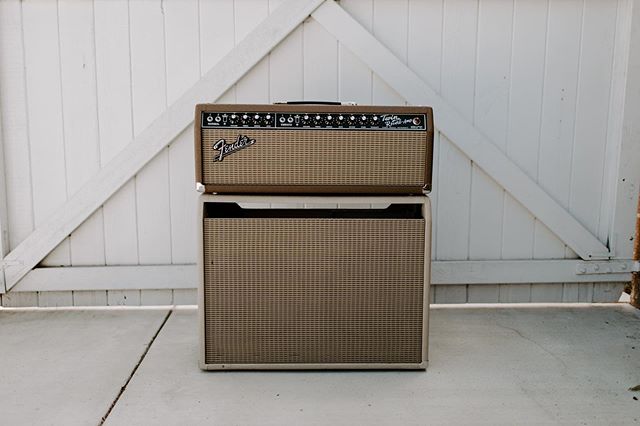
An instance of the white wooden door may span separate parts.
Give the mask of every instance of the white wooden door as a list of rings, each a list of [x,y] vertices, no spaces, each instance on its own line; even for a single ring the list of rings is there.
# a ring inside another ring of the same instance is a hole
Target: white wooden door
[[[632,223],[628,215],[617,218],[614,205],[621,203],[618,156],[623,142],[623,120],[638,103],[624,109],[630,43],[634,1],[582,0],[343,0],[336,4],[323,4],[286,37],[216,101],[221,102],[264,103],[292,99],[352,100],[362,104],[407,104],[399,70],[383,70],[357,52],[348,39],[358,29],[333,30],[327,19],[337,19],[332,7],[340,7],[406,67],[512,163],[615,257],[628,258]],[[62,0],[55,2],[5,0],[0,3],[0,103],[9,249],[14,249],[63,205],[187,90],[228,54],[268,16],[282,13],[280,0]],[[189,265],[195,261],[193,160],[192,129],[188,128],[174,139],[42,260],[41,266]],[[477,261],[577,259],[576,252],[510,192],[463,151],[463,142],[439,132],[436,136],[433,201],[434,209],[433,258],[437,261]],[[450,286],[444,292],[465,292],[465,300],[502,301],[501,286],[486,285],[472,289]],[[153,296],[160,302],[172,300],[172,288]],[[563,285],[540,290],[563,298]],[[529,300],[537,300],[531,288],[519,283],[516,291],[527,292]],[[56,299],[55,303],[74,303],[70,290]],[[637,171],[625,177],[637,184]],[[133,283],[123,291],[140,291]]]

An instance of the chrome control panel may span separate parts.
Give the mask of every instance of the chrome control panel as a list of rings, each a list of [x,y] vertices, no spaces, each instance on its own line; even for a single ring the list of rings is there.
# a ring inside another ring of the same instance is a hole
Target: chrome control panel
[[[427,118],[425,114],[386,114],[364,113],[338,113],[316,112],[301,113],[295,112],[287,113],[250,112],[202,112],[202,128],[268,128],[291,129],[319,129],[378,130],[413,130],[422,131],[426,130]]]

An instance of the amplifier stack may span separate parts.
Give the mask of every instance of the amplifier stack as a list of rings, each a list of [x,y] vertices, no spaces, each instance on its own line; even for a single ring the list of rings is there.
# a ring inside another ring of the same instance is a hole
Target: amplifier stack
[[[431,107],[410,107],[298,104],[254,105],[228,105],[208,104],[196,106],[195,123],[196,182],[201,195],[198,208],[199,276],[200,368],[208,370],[233,369],[325,369],[402,368],[423,369],[427,366],[431,208],[426,192],[430,191],[434,127]]]

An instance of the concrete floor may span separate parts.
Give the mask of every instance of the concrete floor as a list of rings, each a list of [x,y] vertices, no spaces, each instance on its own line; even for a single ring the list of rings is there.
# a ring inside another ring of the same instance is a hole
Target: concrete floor
[[[627,390],[640,383],[640,313],[625,304],[602,305],[491,307],[439,307],[432,309],[430,336],[430,364],[427,371],[293,372],[201,372],[197,367],[197,325],[195,309],[176,309],[162,325],[169,310],[0,311],[0,424],[99,424],[123,386],[127,385],[106,419],[105,425],[194,425],[199,424],[234,425],[386,425],[453,424],[628,424],[640,423],[640,393]],[[137,364],[157,330],[161,329],[137,370]]]

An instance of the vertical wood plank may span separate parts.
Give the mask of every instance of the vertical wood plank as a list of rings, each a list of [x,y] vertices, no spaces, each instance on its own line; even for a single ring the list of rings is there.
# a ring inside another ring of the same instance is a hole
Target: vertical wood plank
[[[504,210],[504,190],[487,174],[474,164],[471,171],[472,188],[470,205],[469,254],[469,259],[499,259],[502,255],[502,225]]]
[[[109,306],[140,306],[140,290],[107,290],[107,302]]]
[[[338,60],[339,68],[339,99],[342,101],[350,101],[365,105],[372,104],[372,94],[373,74],[369,67],[342,45],[339,45],[339,56]],[[366,28],[371,32],[373,24],[373,0],[348,0],[341,2],[341,6],[362,24]]]
[[[548,1],[532,2],[525,0],[515,0],[513,15],[513,33],[509,106],[509,118],[506,148],[507,155],[531,178],[537,179],[538,153],[544,79]],[[517,201],[507,194],[505,201],[503,229],[503,253],[510,258],[519,259],[534,258],[534,236],[535,218]]]
[[[340,6],[346,11],[359,23],[368,30],[371,30],[373,26],[373,16],[374,0],[340,0]]]
[[[302,27],[298,27],[271,52],[269,59],[269,102],[274,102],[290,100],[302,100],[304,87],[303,78],[303,31]]]
[[[95,34],[99,129],[101,166],[105,165],[119,153],[133,137],[129,32],[129,9],[127,0],[96,0],[94,4],[95,12]],[[103,205],[105,260],[108,265],[138,264],[135,186],[135,179],[131,179]]]
[[[616,17],[616,2],[585,2],[580,55],[580,65],[578,85],[578,95],[576,109],[575,140],[573,148],[571,170],[571,189],[569,203],[569,208],[576,218],[592,232],[597,234],[600,217],[600,204],[602,199],[605,151],[607,132],[607,117],[610,97]]]
[[[269,55],[267,55],[246,74],[236,85],[236,101],[239,103],[269,103]],[[235,2],[235,40],[240,41],[263,20],[268,16],[268,2],[265,0],[244,0]]]
[[[105,265],[106,261],[105,256],[104,227],[104,222],[102,209],[99,209],[80,225],[77,230],[73,232],[70,239],[71,249],[71,257],[72,265],[80,266],[81,265]]]
[[[68,0],[60,0],[59,5],[61,80],[63,104],[63,125],[64,127],[67,192],[71,197],[91,177],[100,169],[100,147],[98,129],[97,97],[93,3]],[[103,265],[105,261],[102,211],[100,208],[80,226],[70,237],[71,265]]]
[[[38,307],[66,307],[73,306],[73,296],[72,291],[41,291],[38,295]]]
[[[73,291],[73,302],[74,306],[107,306],[107,291],[101,290],[103,291]]]
[[[38,307],[38,292],[10,292],[2,295],[2,307]]]
[[[205,73],[209,70],[223,57],[232,49],[235,44],[234,7],[234,0],[219,0],[214,2],[206,0],[199,0],[199,26],[201,70],[201,74]]]
[[[499,286],[499,303],[525,303],[530,302],[531,298],[531,284],[503,284]]]
[[[215,2],[203,0],[199,0],[200,20],[199,24],[200,30],[200,42],[201,76],[209,70],[236,45],[235,33],[235,0],[222,0]],[[216,101],[219,103],[235,103],[235,85]]]
[[[107,265],[119,265],[138,264],[138,247],[137,238],[138,232],[136,214],[135,179],[133,179],[126,184],[105,203],[103,209],[105,236],[105,257]]]
[[[173,304],[178,305],[197,305],[197,291],[194,289],[173,289]]]
[[[531,285],[531,302],[538,303],[552,303],[561,302],[563,297],[563,283],[537,283]]]
[[[2,115],[3,103],[1,97],[3,92],[1,91],[2,83],[0,81],[0,260],[10,251],[9,242],[8,216],[7,201],[6,171],[3,137]],[[0,265],[0,294],[5,292],[5,282],[4,273]],[[0,25],[2,25],[2,20],[1,13],[6,10],[0,9]],[[7,108],[6,104],[4,104],[4,108]],[[0,297],[0,307],[2,302]],[[3,74],[0,69],[0,75]]]
[[[407,63],[409,67],[429,85],[438,91],[440,91],[443,20],[444,0],[410,0],[408,6],[408,30]]]
[[[441,94],[469,120],[473,120],[474,93],[475,87],[477,17],[477,1],[472,4],[458,0],[449,0],[444,4],[443,27],[443,38]],[[443,135],[440,139],[439,152],[439,163],[448,167],[440,167],[438,173],[439,191],[437,219],[437,251],[436,258],[444,260],[468,259],[468,250],[471,180],[471,161]],[[438,295],[436,290],[436,300]]]
[[[615,169],[615,178],[613,191],[615,195],[615,208],[612,219],[609,237],[615,256],[619,258],[630,258],[633,250],[634,230],[638,192],[640,185],[640,135],[640,97],[636,95],[640,90],[640,3],[636,0],[621,3],[620,14],[626,18],[622,23],[620,30],[624,36],[628,37],[627,45],[616,45],[619,50],[618,60],[615,64],[616,71],[622,71],[618,76],[625,76],[622,116],[621,122],[619,122],[620,136],[616,161],[612,165]]]
[[[408,0],[374,0],[373,11],[373,21],[372,32],[380,42],[388,48],[403,62],[407,63],[408,27]],[[373,77],[372,100],[374,104],[381,105],[403,105],[407,102],[384,81],[374,74]]]
[[[171,232],[171,254],[173,263],[191,263],[195,261],[196,240],[194,219],[197,193],[194,189],[193,146],[193,130],[191,125],[173,141],[169,148],[169,177]],[[198,0],[180,1],[171,0],[164,3],[167,73],[167,97],[170,104],[199,79],[200,71],[199,31]]]
[[[200,14],[200,35],[201,57],[201,74],[203,74],[213,67],[216,63],[234,47],[237,41],[235,38],[235,0],[223,0],[216,2],[199,0]],[[224,94],[216,101],[219,103],[235,103],[235,85]]]
[[[134,134],[140,134],[167,106],[167,97],[165,43],[165,24],[164,4],[156,1],[141,0],[130,2],[130,33],[131,57],[133,113]],[[169,192],[169,160],[168,149],[164,149],[136,175],[136,195],[139,263],[144,264],[163,264],[171,262],[171,226]]]
[[[439,190],[437,212],[436,237],[436,260],[464,260],[468,258],[469,203],[470,193],[471,169],[469,159],[441,133],[440,137],[438,162],[442,165],[438,174]]]
[[[563,283],[563,289],[562,302],[569,303],[576,302],[580,302],[580,289],[581,283]]]
[[[441,304],[450,304],[467,303],[467,285],[439,285],[434,287],[434,303]]]
[[[442,94],[450,103],[460,111],[463,116],[469,120],[473,119],[475,83],[476,56],[478,7],[477,1],[472,3],[462,0],[447,0],[444,5],[442,76]]]
[[[304,85],[304,91],[303,95],[306,100],[319,100],[338,101],[338,41],[313,19],[309,19],[303,23],[304,55],[304,66],[303,73]]]
[[[141,290],[140,294],[141,294],[140,302],[141,306],[154,306],[169,305],[173,304],[173,294],[172,290],[159,290]]]
[[[167,102],[170,104],[177,100],[186,90],[196,83],[199,78],[200,72],[199,33],[198,0],[164,0],[163,4],[165,24],[164,34],[166,47],[167,93]]]
[[[59,20],[61,79],[61,86],[63,102],[63,122],[65,142],[67,181],[67,192],[72,196],[100,167],[100,149],[98,135],[96,79],[93,9],[92,2],[79,2],[71,0],[59,0]]]
[[[619,0],[616,5],[616,13],[615,32],[612,56],[610,95],[608,110],[607,130],[604,159],[604,169],[600,210],[600,217],[597,234],[601,241],[608,240],[610,248],[615,252],[613,240],[611,236],[613,221],[616,190],[618,151],[622,138],[624,115],[625,93],[627,78],[627,65],[629,56],[630,26],[633,15],[632,8],[633,4],[632,0]]]
[[[444,0],[410,0],[408,14],[408,32],[407,65],[428,84],[440,93],[441,87],[442,42],[443,20]],[[433,189],[429,195],[432,207],[432,220],[433,224],[438,224],[439,184],[438,176],[440,167],[439,160],[440,132],[436,131],[434,138],[434,145],[432,175]],[[438,229],[436,225],[432,230],[432,248],[431,255],[434,259],[437,254]]]
[[[479,0],[478,37],[474,110],[475,124],[485,134],[504,152],[506,148],[506,134],[508,125],[509,91],[512,31],[513,4],[492,0]],[[504,190],[483,171],[474,164],[472,168],[472,187],[470,213],[469,259],[499,259],[502,255],[502,226],[504,207]],[[498,286],[492,289],[482,289],[483,294],[495,294],[497,302]]]
[[[280,7],[285,0],[268,0],[268,4],[269,14],[273,13],[278,7]]]
[[[26,74],[28,124],[30,151],[30,161],[33,166],[31,171],[32,177],[34,220],[36,226],[63,204],[67,197],[64,135],[62,111],[63,105],[61,86],[58,27],[58,14],[57,3],[47,2],[25,1],[23,5],[24,54]],[[66,239],[41,262],[45,265],[70,265],[69,241]]]
[[[2,133],[1,121],[0,124],[0,201],[0,260],[10,251],[9,246],[9,235],[7,215],[5,176],[4,156],[2,152]],[[4,273],[0,271],[0,293],[4,292],[5,286]]]
[[[7,202],[5,176],[5,164],[3,144],[2,121],[2,103],[0,100],[0,259],[3,259],[5,255],[9,252],[9,237],[7,215]],[[4,272],[0,268],[0,293],[4,293],[5,287]]]
[[[619,300],[623,290],[626,283],[620,282],[609,282],[605,283],[594,283],[593,290],[593,302],[598,303],[615,303]]]
[[[408,33],[407,35],[408,19],[408,0],[374,0],[373,7],[373,30],[376,38],[406,64],[407,59]]]
[[[22,34],[22,2],[16,1],[0,1],[0,62],[2,69],[0,73],[0,121],[2,125],[1,139],[4,156],[4,182],[6,189],[8,240],[10,250],[21,242],[34,228],[33,217],[31,174],[27,112],[27,97],[25,80],[24,53],[24,46]]]
[[[170,163],[169,167],[170,179],[171,211],[171,224],[172,262],[176,264],[194,263],[196,258],[196,228],[195,223],[197,199],[198,195],[194,188],[194,176],[193,161],[194,157],[193,134],[193,129],[190,127],[177,137],[170,147]]]
[[[575,111],[577,96],[577,82],[581,41],[580,38],[583,14],[583,3],[576,1],[559,2],[551,1],[549,7],[543,100],[541,123],[538,171],[538,183],[545,190],[564,207],[568,207],[570,192],[570,181],[572,154],[574,143]],[[536,226],[535,242],[536,240],[535,254],[547,258],[561,258],[565,256],[565,246],[544,227]]]
[[[146,165],[136,177],[136,202],[138,217],[137,223],[138,227],[138,238],[139,260],[140,264],[164,264],[171,263],[172,256],[171,233],[172,228],[171,224],[169,192],[169,178],[168,174],[169,164],[168,148],[165,148],[156,158]]]
[[[580,283],[578,291],[578,302],[584,302],[589,303],[593,302],[594,287],[594,283]]]
[[[468,288],[467,303],[498,303],[500,300],[500,285],[495,285],[484,284],[480,285],[469,285]]]

